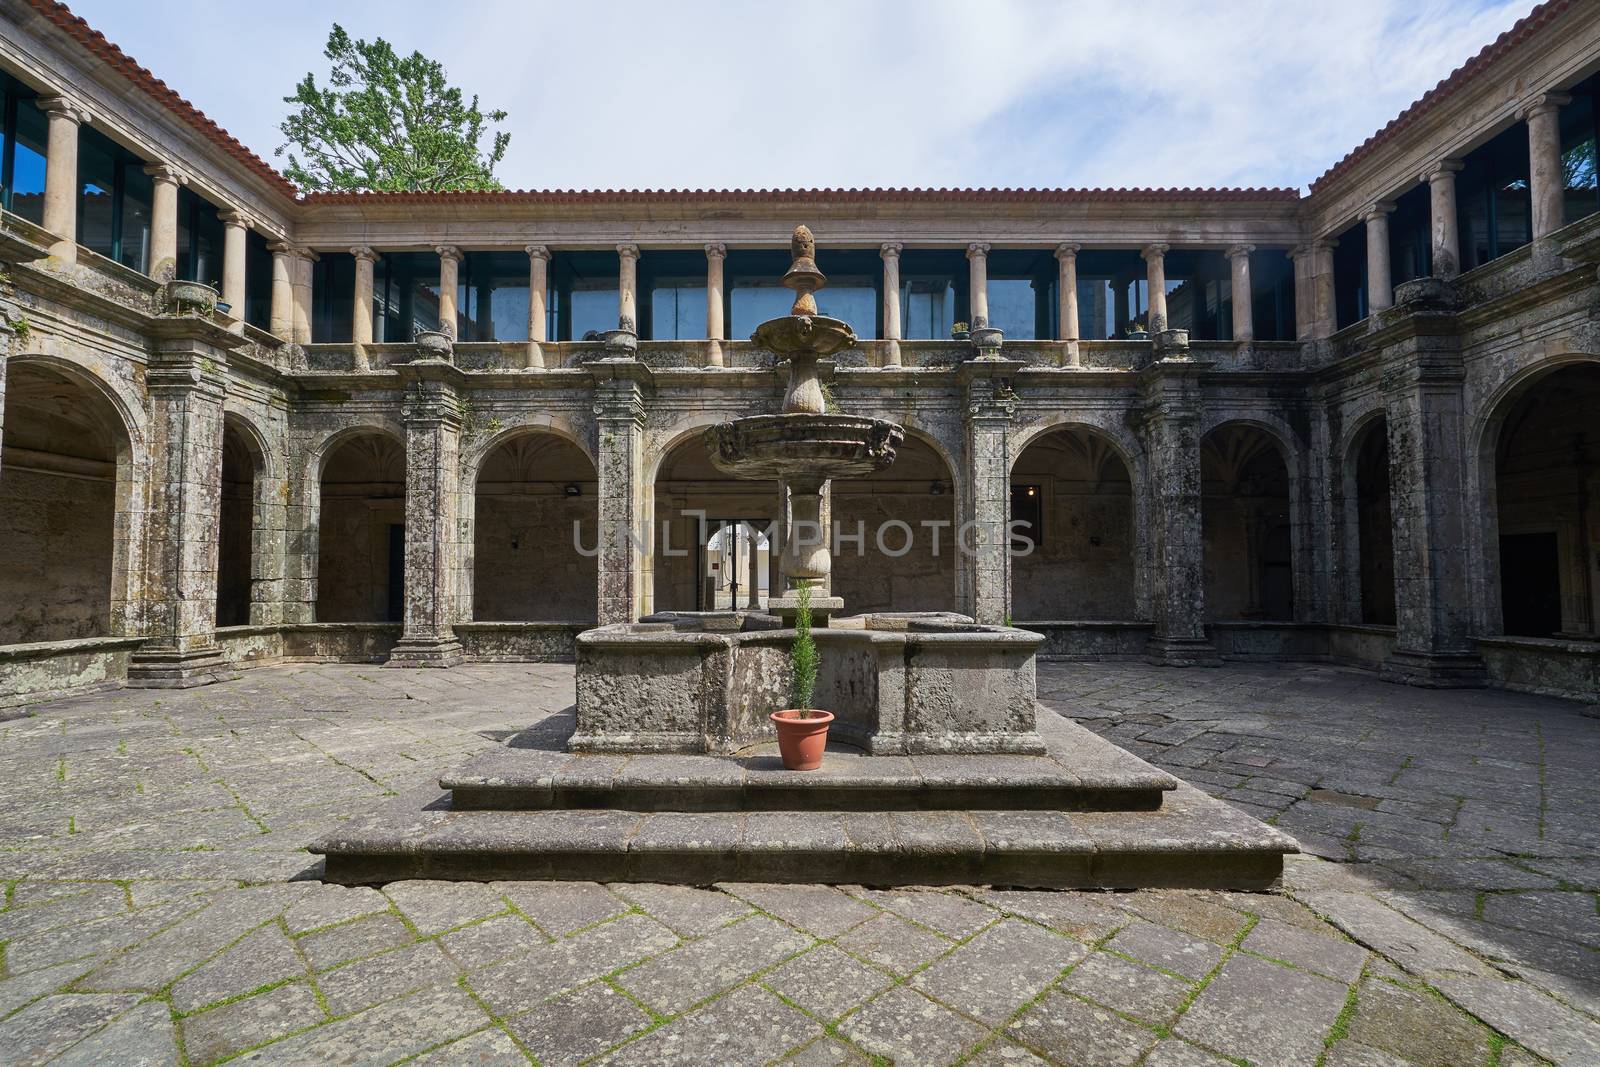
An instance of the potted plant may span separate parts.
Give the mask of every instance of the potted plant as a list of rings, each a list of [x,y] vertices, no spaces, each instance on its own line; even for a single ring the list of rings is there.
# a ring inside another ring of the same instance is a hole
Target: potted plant
[[[953,323],[951,333],[952,340],[965,341],[970,339],[970,331],[968,322],[963,321],[957,321]]]
[[[795,631],[789,654],[791,672],[789,708],[772,713],[770,717],[777,730],[781,758],[785,769],[802,771],[819,769],[822,762],[829,726],[835,716],[830,712],[812,709],[812,702],[819,658],[811,631],[810,595],[809,582],[802,580],[798,583]]]
[[[1126,339],[1133,340],[1145,340],[1149,339],[1149,334],[1143,319],[1134,319],[1128,325],[1126,332]]]

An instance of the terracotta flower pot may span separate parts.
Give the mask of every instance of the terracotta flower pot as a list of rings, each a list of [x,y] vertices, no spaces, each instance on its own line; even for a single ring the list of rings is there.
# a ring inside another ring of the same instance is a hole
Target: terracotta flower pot
[[[780,752],[785,769],[802,771],[818,769],[821,765],[826,744],[829,725],[835,717],[831,712],[811,710],[809,718],[800,718],[806,713],[792,708],[772,713],[770,717],[777,729]]]

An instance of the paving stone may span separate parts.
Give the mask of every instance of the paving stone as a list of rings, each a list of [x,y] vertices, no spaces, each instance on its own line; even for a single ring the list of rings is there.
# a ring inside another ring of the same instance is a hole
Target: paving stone
[[[1244,927],[1246,920],[1237,912],[1194,892],[1175,890],[1149,890],[1139,892],[1107,895],[1108,900],[1157,924],[1183,931],[1197,937],[1220,944],[1229,944]]]
[[[1558,1064],[1583,1064],[1600,1063],[1600,1024],[1560,1004],[1524,983],[1461,975],[1451,975],[1437,980],[1436,986],[1447,997],[1519,1044]]]
[[[498,1028],[489,1028],[450,1043],[413,1059],[404,1060],[406,1067],[460,1067],[465,1064],[474,1067],[526,1067],[529,1059],[505,1031]]]
[[[1307,972],[1290,969],[1238,953],[1229,959],[1174,1027],[1177,1034],[1225,1054],[1255,1062],[1291,1065],[1314,1065],[1323,1050],[1323,1038],[1343,1009],[1347,998],[1346,986]]]
[[[903,976],[953,948],[952,943],[893,914],[881,914],[836,939],[836,944],[846,950],[894,973]]]
[[[515,1017],[506,1022],[511,1033],[546,1067],[576,1064],[618,1045],[651,1025],[651,1017],[626,996],[604,982],[593,982],[556,998],[540,1008]]]
[[[453,982],[460,971],[459,965],[445,953],[437,941],[426,941],[352,962],[318,975],[317,983],[334,1015],[347,1015],[439,982]]]
[[[895,986],[840,1022],[837,1029],[843,1036],[873,1054],[890,1060],[930,1067],[953,1063],[987,1036],[987,1031],[905,986]]]
[[[994,1027],[1059,977],[1064,969],[1082,959],[1089,951],[1083,944],[1011,918],[987,929],[916,976],[913,985],[940,1002]]]
[[[908,890],[864,891],[861,897],[952,939],[965,939],[1000,918],[994,911],[958,893]]]
[[[1078,964],[1062,981],[1061,988],[1152,1025],[1170,1025],[1189,994],[1191,985],[1172,976],[1104,952],[1095,952]]]
[[[488,885],[476,883],[459,883],[432,881],[400,881],[384,886],[384,893],[422,936],[434,934],[509,910],[507,902]]]
[[[1156,1033],[1127,1021],[1105,1009],[1068,995],[1052,991],[1007,1028],[1007,1034],[1024,1044],[1043,1053],[1054,1061],[1074,1067],[1132,1067],[1159,1040]]]
[[[809,938],[764,915],[755,915],[718,931],[702,939],[686,942],[676,949],[622,973],[617,980],[624,989],[663,1014],[677,1014],[804,949],[811,943]]]
[[[284,913],[284,923],[290,934],[298,935],[311,930],[333,925],[390,908],[391,903],[381,892],[368,887],[350,887],[331,885],[318,885],[314,892],[292,904]]]
[[[492,1021],[466,992],[454,985],[433,987],[259,1049],[232,1062],[242,1065],[279,1064],[301,1067],[307,1065],[365,1063],[391,1063],[486,1027]]]
[[[0,1019],[26,1004],[50,993],[63,989],[94,967],[94,960],[81,961],[71,961],[32,971],[0,982]]]
[[[1484,902],[1483,918],[1490,922],[1531,930],[1546,935],[1579,942],[1591,946],[1600,945],[1600,913],[1596,911],[1594,894],[1571,892],[1524,892],[1486,895]]]
[[[831,886],[748,883],[730,883],[720,888],[783,920],[820,938],[832,938],[876,916],[878,910]]]
[[[1426,1067],[1455,1067],[1460,1064],[1487,1062],[1489,1048],[1487,1031],[1457,1008],[1429,993],[1397,987],[1384,982],[1369,979],[1360,983],[1355,1013],[1348,1022],[1347,1033],[1352,1040]]]
[[[38,1000],[0,1022],[0,1048],[8,1064],[25,1064],[44,1063],[86,1038],[134,1007],[142,998],[136,994],[54,995]]]
[[[822,1037],[795,1051],[781,1061],[782,1067],[864,1067],[868,1062],[862,1053],[841,1041],[830,1037]]]
[[[1006,914],[1027,918],[1085,941],[1098,941],[1132,920],[1128,914],[1110,906],[1101,904],[1088,894],[1047,890],[984,890],[977,893],[978,900]]]
[[[306,935],[298,939],[299,946],[315,970],[321,971],[347,961],[385,951],[415,941],[415,936],[395,914],[385,913],[355,920],[340,926]]]
[[[1354,1040],[1342,1040],[1331,1046],[1322,1062],[1321,1067],[1415,1067],[1412,1063],[1388,1052],[1377,1049]]]
[[[820,944],[767,974],[762,982],[818,1019],[832,1020],[881,991],[893,982],[890,977],[860,962],[831,944]]]
[[[1144,921],[1137,921],[1120,930],[1105,946],[1112,951],[1118,952],[1192,980],[1197,980],[1210,973],[1222,959],[1224,950],[1221,946],[1185,933]]]
[[[0,940],[8,940],[69,925],[79,924],[129,911],[128,899],[120,886],[77,883],[74,891],[59,897],[35,897],[31,904],[17,904],[0,914]]]
[[[618,884],[608,887],[618,896],[633,903],[683,937],[697,937],[706,935],[751,911],[750,905],[723,892],[683,886],[642,883],[638,884]]]
[[[79,1042],[51,1061],[52,1067],[102,1067],[108,1063],[123,1067],[175,1067],[180,1061],[176,1035],[169,1008],[161,1002],[149,1002],[134,1008],[89,1037]]]
[[[1151,1051],[1141,1067],[1233,1067],[1231,1062],[1179,1039],[1167,1039],[1159,1042]]]
[[[999,1038],[988,1043],[964,1062],[964,1067],[1047,1067],[1047,1061],[1042,1059],[1027,1049],[1006,1038]]]
[[[679,939],[662,925],[642,914],[628,914],[565,939],[539,946],[528,953],[469,975],[467,982],[499,1017],[510,1017],[532,1009],[546,999],[632,963],[663,952],[676,945]]]
[[[661,1064],[715,1064],[719,1067],[759,1067],[816,1038],[822,1032],[820,1026],[767,991],[755,986],[745,986],[675,1020],[595,1062],[610,1067],[654,1067]]]
[[[1313,909],[1327,917],[1348,934],[1398,963],[1406,970],[1422,976],[1435,976],[1456,973],[1488,976],[1491,972],[1486,965],[1452,942],[1368,896],[1359,893],[1318,891],[1304,894],[1303,899]]]
[[[454,930],[441,936],[438,940],[448,953],[465,969],[472,970],[528,951],[547,942],[546,938],[528,920],[516,915],[503,915]]]
[[[282,911],[285,904],[269,895],[242,890],[217,896],[204,910],[121,954],[80,981],[79,988],[86,991],[155,990],[163,987]]]
[[[563,937],[627,911],[628,905],[601,885],[590,882],[499,882],[491,885],[551,938]]]
[[[1315,933],[1271,919],[1262,919],[1245,938],[1241,946],[1245,950],[1306,969],[1348,984],[1353,983],[1360,975],[1368,953],[1358,945],[1319,933]]]
[[[181,1022],[185,1048],[191,1063],[205,1064],[324,1022],[326,1016],[307,982],[295,982],[185,1018]]]

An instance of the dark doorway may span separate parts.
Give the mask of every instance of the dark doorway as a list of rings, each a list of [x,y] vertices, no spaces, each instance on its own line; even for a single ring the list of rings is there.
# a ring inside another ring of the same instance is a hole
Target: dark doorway
[[[1561,630],[1561,600],[1557,535],[1553,532],[1503,535],[1500,542],[1504,628],[1507,635],[1549,637]]]
[[[403,524],[390,524],[388,528],[389,541],[387,581],[387,622],[403,622],[404,586],[404,569],[405,549]]]

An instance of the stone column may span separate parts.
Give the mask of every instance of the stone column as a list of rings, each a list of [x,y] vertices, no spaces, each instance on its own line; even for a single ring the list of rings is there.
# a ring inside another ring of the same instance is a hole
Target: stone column
[[[1170,666],[1213,666],[1220,661],[1206,636],[1201,464],[1200,458],[1202,399],[1199,378],[1211,364],[1158,358],[1144,373],[1142,418],[1148,468],[1147,487],[1151,528],[1153,633],[1145,654],[1150,662]]]
[[[1255,246],[1250,244],[1235,244],[1227,250],[1231,273],[1230,289],[1232,308],[1233,340],[1240,344],[1251,344],[1254,340],[1253,303],[1253,290],[1250,261]]]
[[[354,288],[352,303],[352,343],[355,369],[362,372],[371,368],[367,346],[373,343],[374,299],[374,267],[379,255],[369,246],[352,246],[350,252],[355,261]]]
[[[313,296],[313,265],[318,257],[309,250],[296,248],[292,262],[293,316],[292,340],[298,344],[310,344],[312,340],[311,311]]]
[[[463,255],[458,247],[447,245],[442,245],[435,248],[440,260],[439,329],[454,339],[458,339],[458,307],[459,265]]]
[[[1337,322],[1333,253],[1338,241],[1329,237],[1312,242],[1310,246],[1311,266],[1311,291],[1314,319],[1313,335],[1317,338],[1326,338],[1336,330]]]
[[[1015,361],[993,359],[962,362],[959,372],[965,391],[966,471],[967,486],[954,547],[959,554],[961,610],[983,624],[1001,624],[1009,616],[1011,565],[1009,530],[1010,480],[1009,437],[1015,415],[1016,402],[1010,379],[1023,365]]]
[[[1062,243],[1055,248],[1055,255],[1058,261],[1058,335],[1060,340],[1067,342],[1064,363],[1070,366],[1080,366],[1081,360],[1078,343],[1080,335],[1076,257],[1082,246],[1075,243]]]
[[[540,244],[530,244],[524,247],[530,259],[530,284],[528,329],[529,339],[525,366],[530,369],[541,369],[546,366],[542,346],[547,340],[547,319],[548,265],[551,255],[547,246]]]
[[[707,262],[707,366],[720,367],[725,365],[723,345],[725,338],[724,305],[724,268],[726,256],[726,245],[721,243],[708,243],[704,246]]]
[[[637,264],[640,253],[638,246],[630,243],[616,245],[619,256],[619,312],[618,329],[637,335],[638,331],[637,318]]]
[[[1562,164],[1559,113],[1561,107],[1571,102],[1569,94],[1551,92],[1540,94],[1524,111],[1529,140],[1532,235],[1535,243],[1564,226],[1564,206],[1565,176]]]
[[[636,621],[641,610],[646,569],[644,551],[652,532],[647,527],[643,446],[646,411],[641,385],[648,381],[649,369],[632,359],[605,359],[587,364],[595,379],[595,404],[598,444],[598,618],[600,625]]]
[[[462,662],[462,648],[454,633],[456,528],[460,502],[459,463],[461,412],[456,383],[459,372],[449,364],[418,362],[397,365],[405,389],[402,415],[406,432],[406,466],[403,633],[385,665],[391,667],[450,667]]]
[[[79,197],[78,160],[79,126],[88,120],[87,114],[79,105],[61,96],[41,97],[36,104],[46,114],[48,123],[46,173],[42,227],[60,239],[50,246],[50,254],[64,266],[76,263],[78,202]]]
[[[985,328],[989,325],[988,311],[987,262],[987,255],[990,250],[990,243],[975,242],[968,245],[966,254],[969,261],[969,311],[971,318],[970,326],[974,329]]]
[[[1395,203],[1380,201],[1372,205],[1363,215],[1366,225],[1367,249],[1367,302],[1370,317],[1391,307],[1393,302],[1390,262],[1390,240],[1388,216],[1395,210]]]
[[[747,578],[746,605],[751,611],[760,609],[759,584],[760,570],[759,566],[758,531],[754,525],[744,525],[743,530],[748,540]]]
[[[1448,279],[1456,277],[1460,272],[1460,259],[1455,184],[1455,174],[1464,167],[1460,161],[1446,159],[1421,177],[1429,183],[1432,244],[1432,276]]]
[[[152,180],[152,199],[149,276],[161,283],[175,279],[177,269],[178,199],[179,186],[187,183],[187,177],[169,164],[153,164],[142,169]]]
[[[221,300],[230,305],[229,315],[235,320],[233,327],[234,332],[242,333],[246,309],[246,239],[253,220],[245,213],[235,208],[218,213],[224,227],[224,247],[223,252]]]
[[[218,550],[225,382],[218,368],[224,360],[223,350],[213,344],[220,332],[199,320],[161,322],[145,376],[151,408],[149,510],[142,587],[146,641],[129,661],[128,684],[135,687],[186,688],[234,676],[232,669],[215,642]]]
[[[1311,278],[1312,258],[1309,244],[1293,247],[1287,254],[1293,263],[1295,304],[1295,335],[1298,342],[1312,341],[1315,333],[1315,326]]]
[[[904,246],[900,242],[887,242],[880,245],[880,256],[883,262],[883,308],[885,352],[885,365],[895,367],[902,366],[900,343],[902,331],[900,296],[900,256]]]
[[[1142,249],[1141,254],[1147,264],[1148,309],[1147,314],[1147,329],[1152,338],[1167,329],[1167,305],[1166,298],[1164,256],[1171,246],[1163,243],[1151,243]]]
[[[294,340],[294,299],[293,282],[295,270],[295,263],[292,246],[286,242],[276,241],[268,245],[272,255],[272,282],[269,318],[269,332],[286,342]]]

